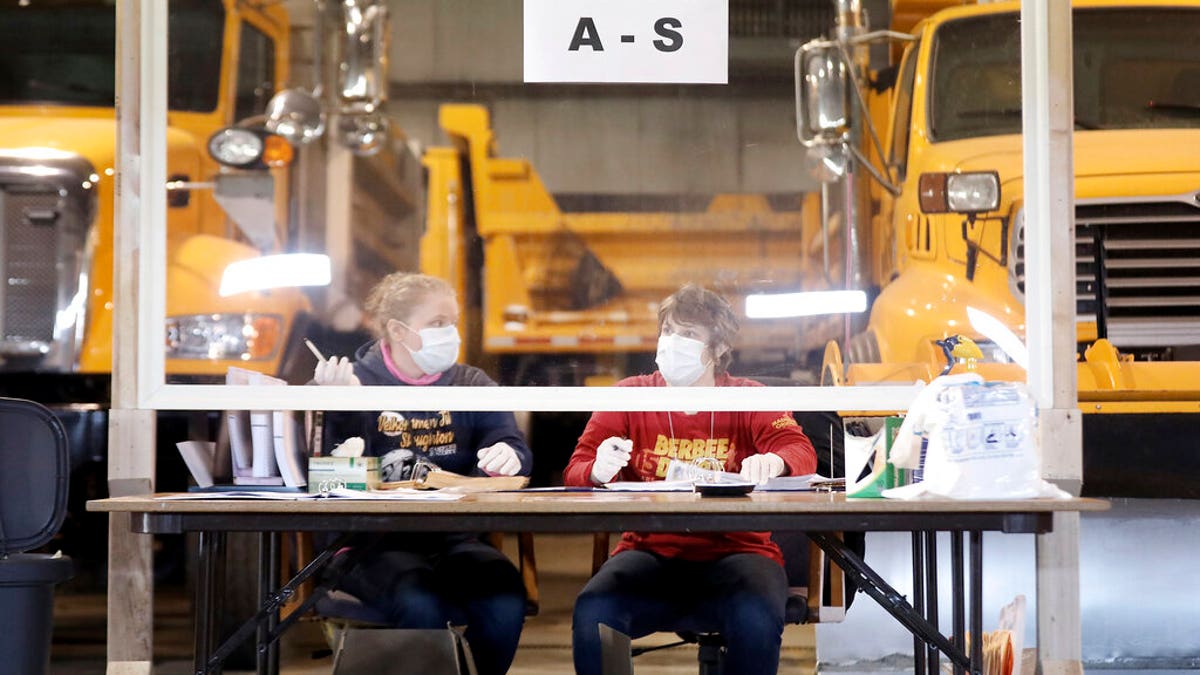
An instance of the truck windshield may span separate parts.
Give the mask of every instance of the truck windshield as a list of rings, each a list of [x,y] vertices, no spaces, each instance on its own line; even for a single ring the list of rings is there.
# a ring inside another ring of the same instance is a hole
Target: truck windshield
[[[1200,10],[1148,8],[1131,9],[1081,9],[1074,12],[1074,97],[1076,129],[1200,128],[1200,49],[1182,47],[1194,44],[1200,33]],[[1021,132],[1020,31],[1017,12],[958,20],[944,24],[934,36],[930,78],[931,100],[929,116],[932,138],[937,141]]]
[[[0,53],[0,104],[40,104],[105,107],[114,106],[115,76],[115,9],[112,0],[34,0],[30,2],[0,0],[0,43],[6,46]],[[224,9],[220,0],[170,0],[169,15],[168,106],[174,111],[212,111],[217,106],[224,17]]]

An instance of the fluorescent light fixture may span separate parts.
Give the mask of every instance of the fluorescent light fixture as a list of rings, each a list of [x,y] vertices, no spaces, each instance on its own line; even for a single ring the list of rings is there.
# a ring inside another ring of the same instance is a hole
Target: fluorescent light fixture
[[[806,292],[748,295],[745,304],[746,316],[751,319],[770,318],[777,318],[837,314],[860,313],[866,310],[866,294],[862,291],[820,291],[818,292]]]
[[[1026,346],[1014,332],[993,316],[974,307],[968,307],[966,311],[972,327],[1002,349],[1013,361],[1024,369],[1028,369],[1028,351]]]
[[[219,294],[224,297],[250,291],[289,287],[310,286],[328,286],[331,282],[331,265],[329,257],[323,254],[298,253],[266,256],[235,262],[226,267],[221,282]]]
[[[68,160],[79,157],[74,153],[54,148],[44,147],[27,147],[23,148],[7,149],[0,151],[0,156],[33,161],[57,161]]]

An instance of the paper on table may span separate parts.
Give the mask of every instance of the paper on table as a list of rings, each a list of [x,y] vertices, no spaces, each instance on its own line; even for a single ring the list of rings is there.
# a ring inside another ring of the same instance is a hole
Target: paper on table
[[[243,410],[227,410],[225,414],[226,424],[232,458],[232,476],[251,476],[253,457],[253,441],[252,443],[249,411]],[[245,385],[249,383],[249,370],[231,367],[227,370],[226,385]]]
[[[260,478],[281,476],[276,459],[272,410],[251,410],[250,419],[253,455],[252,476]],[[261,386],[286,386],[286,381],[251,370],[247,376],[247,384]]]
[[[798,491],[815,490],[814,483],[826,483],[830,480],[818,474],[809,474],[800,476],[781,476],[772,478],[765,483],[760,485],[755,489],[758,491]]]
[[[304,460],[307,454],[302,424],[291,411],[274,411],[272,424],[275,458],[285,485],[292,487],[306,486],[307,482]]]
[[[155,496],[156,500],[172,501],[177,500],[213,500],[228,499],[243,500],[254,499],[288,501],[292,501],[316,499],[320,495],[302,492],[247,491],[202,492],[178,493]]]
[[[321,495],[336,499],[367,500],[418,501],[454,501],[462,499],[466,494],[459,492],[448,492],[436,490],[416,490],[405,488],[396,488],[385,490],[371,490],[365,491],[337,488]]]
[[[620,481],[604,484],[607,489],[617,491],[660,492],[693,492],[694,481]]]
[[[208,441],[183,441],[176,444],[179,451],[189,471],[199,487],[208,487],[214,485],[213,472],[213,465],[216,443]]]
[[[743,484],[747,482],[740,474],[703,467],[694,462],[671,459],[668,463],[665,479],[668,482],[686,482],[690,484],[698,482],[712,483]],[[704,460],[711,460],[711,458],[704,458]]]

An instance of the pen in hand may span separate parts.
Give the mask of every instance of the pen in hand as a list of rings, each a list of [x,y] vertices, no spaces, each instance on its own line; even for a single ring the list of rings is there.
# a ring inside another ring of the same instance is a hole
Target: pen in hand
[[[326,359],[317,347],[308,339],[304,337],[303,342],[318,360],[319,361],[325,361]]]
[[[314,374],[314,380],[316,384],[327,385],[359,385],[360,381],[353,372],[353,364],[345,357],[340,358],[334,357],[327,360],[316,346],[307,338],[302,340],[318,361]]]

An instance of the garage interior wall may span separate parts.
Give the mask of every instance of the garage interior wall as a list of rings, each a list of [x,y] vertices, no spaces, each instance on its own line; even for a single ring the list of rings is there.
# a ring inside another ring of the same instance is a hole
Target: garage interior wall
[[[445,143],[437,127],[437,107],[444,102],[476,102],[490,108],[500,156],[528,157],[553,193],[637,195],[703,195],[717,193],[800,193],[818,189],[795,136],[792,60],[796,47],[816,35],[812,26],[830,26],[832,1],[816,0],[800,3],[731,3],[730,84],[725,86],[619,85],[526,85],[522,83],[522,0],[500,0],[484,3],[467,0],[391,0],[390,87],[387,110],[409,138],[425,146]],[[293,45],[293,84],[309,85],[312,31],[297,31]],[[296,25],[312,24],[311,0],[289,0],[285,3]]]

